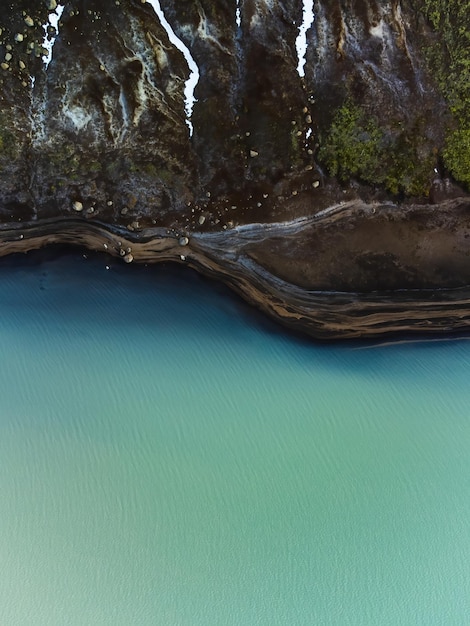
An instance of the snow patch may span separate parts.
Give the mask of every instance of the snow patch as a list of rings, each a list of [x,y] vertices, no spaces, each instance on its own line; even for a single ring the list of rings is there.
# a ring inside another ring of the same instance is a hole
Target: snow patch
[[[194,92],[199,80],[200,75],[198,67],[189,49],[175,33],[165,16],[158,0],[147,0],[154,10],[159,20],[161,25],[165,30],[171,43],[182,53],[186,61],[191,74],[185,84],[184,92],[185,98],[185,102],[186,124],[188,125],[190,137],[193,133],[193,126],[191,120],[193,108],[196,101],[194,96]]]
[[[313,23],[314,19],[314,13],[313,8],[314,4],[314,0],[303,0],[303,20],[301,25],[299,28],[299,33],[296,39],[296,46],[298,57],[298,62],[297,71],[300,77],[304,77],[305,75],[304,67],[306,62],[307,42],[306,33]]]
[[[384,24],[382,18],[378,23],[377,25],[370,27],[369,31],[372,36],[381,39],[383,39],[384,35],[384,29],[383,31]]]
[[[58,35],[59,29],[59,21],[61,17],[65,7],[59,4],[55,10],[55,11],[50,13],[48,17],[48,22],[42,25],[44,32],[43,47],[47,50],[47,54],[42,56],[46,71],[49,64],[52,59],[52,53],[55,41]],[[48,33],[48,28],[52,26],[55,29],[56,35],[51,37]]]

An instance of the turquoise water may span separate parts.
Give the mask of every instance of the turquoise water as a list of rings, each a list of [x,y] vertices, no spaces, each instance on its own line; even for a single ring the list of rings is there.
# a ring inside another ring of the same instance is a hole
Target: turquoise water
[[[57,260],[3,261],[0,265],[0,621],[8,626],[123,625],[335,625],[461,625],[470,623],[470,344],[466,340],[367,347],[356,345],[318,345],[278,332],[224,292],[191,273],[169,268],[105,267],[106,259],[84,259],[78,253]]]

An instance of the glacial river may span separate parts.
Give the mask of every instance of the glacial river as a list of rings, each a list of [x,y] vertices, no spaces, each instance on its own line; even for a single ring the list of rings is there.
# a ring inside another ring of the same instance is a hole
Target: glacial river
[[[128,266],[99,256],[85,260],[79,252],[57,259],[37,255],[0,261],[0,622],[8,626],[445,626],[470,624],[470,342],[465,339],[388,345],[348,344],[319,345],[279,331],[223,289],[178,268]]]

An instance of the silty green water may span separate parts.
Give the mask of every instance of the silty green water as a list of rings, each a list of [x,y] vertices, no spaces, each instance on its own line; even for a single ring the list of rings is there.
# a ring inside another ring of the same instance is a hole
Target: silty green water
[[[0,621],[7,626],[182,625],[186,626],[283,625],[470,625],[470,344],[466,340],[381,346],[319,345],[286,335],[250,316],[246,307],[187,271],[115,266],[106,271],[104,259],[84,261],[79,254],[55,260],[4,261],[0,266]]]

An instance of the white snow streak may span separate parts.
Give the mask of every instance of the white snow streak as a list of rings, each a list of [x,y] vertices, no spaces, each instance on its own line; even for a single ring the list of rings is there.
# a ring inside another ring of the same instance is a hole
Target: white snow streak
[[[191,74],[185,84],[184,92],[185,96],[185,101],[186,123],[188,125],[190,137],[193,133],[193,126],[191,120],[192,113],[195,102],[194,92],[200,76],[198,67],[192,56],[188,47],[177,36],[168,22],[161,8],[159,0],[146,0],[153,8],[162,26],[165,30],[171,43],[182,53],[188,65]]]
[[[313,23],[314,19],[314,11],[313,13],[314,0],[303,0],[303,20],[301,25],[299,28],[299,33],[296,39],[296,47],[299,61],[298,62],[297,71],[300,77],[304,77],[305,73],[304,68],[306,61],[307,44],[306,33]]]
[[[55,11],[49,14],[48,21],[42,26],[45,32],[43,43],[43,47],[47,50],[47,54],[42,57],[46,70],[52,58],[52,52],[55,41],[59,31],[59,21],[62,15],[64,9],[64,5],[58,5]],[[50,37],[47,31],[50,26],[54,27],[57,35]]]

